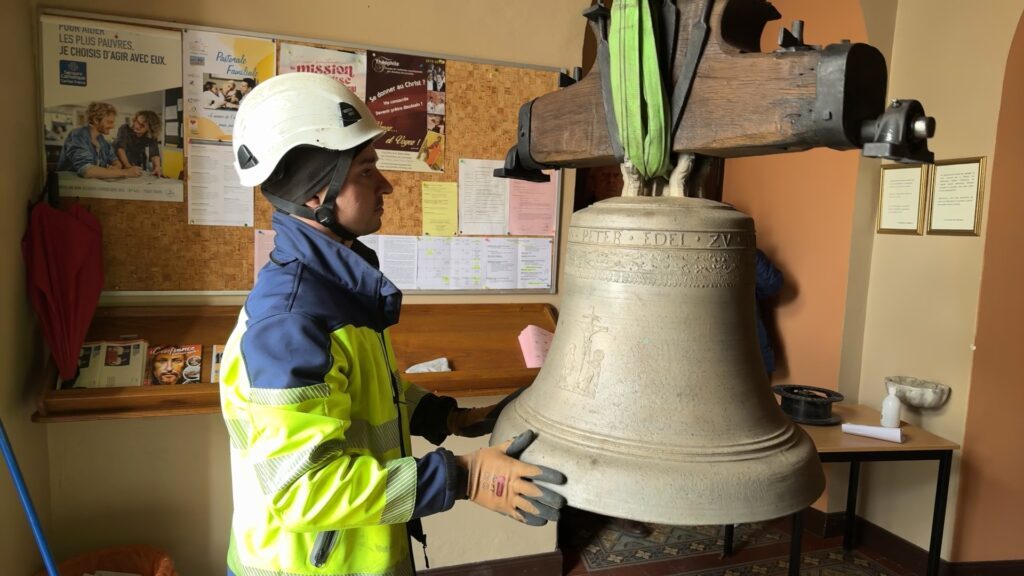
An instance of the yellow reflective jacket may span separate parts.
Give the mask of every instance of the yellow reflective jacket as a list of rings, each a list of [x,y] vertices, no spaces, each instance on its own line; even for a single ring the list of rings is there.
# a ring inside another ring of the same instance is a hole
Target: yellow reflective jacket
[[[236,576],[305,575],[309,574],[406,576],[413,572],[405,523],[413,518],[451,508],[455,498],[455,463],[450,453],[440,449],[419,460],[410,456],[410,413],[431,441],[444,440],[443,422],[455,401],[430,395],[400,378],[386,328],[397,321],[402,293],[376,269],[373,252],[357,243],[352,250],[294,219],[275,213],[276,239],[271,262],[262,270],[225,348],[221,369],[221,405],[230,438],[234,509],[227,568]]]

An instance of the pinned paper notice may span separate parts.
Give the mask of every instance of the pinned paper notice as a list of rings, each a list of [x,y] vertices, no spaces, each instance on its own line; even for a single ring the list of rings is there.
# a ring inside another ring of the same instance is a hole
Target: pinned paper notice
[[[453,182],[443,182],[423,181],[421,185],[422,226],[424,236],[455,236],[458,231],[458,195],[457,184]]]
[[[548,183],[538,183],[512,179],[508,180],[509,190],[509,206],[508,219],[509,234],[517,236],[554,236],[558,206],[558,197],[557,192],[558,176],[554,170],[544,171],[551,179]]]
[[[865,425],[846,423],[842,423],[841,427],[844,433],[874,438],[891,442],[899,443],[903,443],[902,428],[890,428],[878,426]]]
[[[274,248],[274,239],[276,235],[275,231],[271,229],[254,229],[254,271],[253,278],[255,283],[259,272],[270,260],[270,255]]]
[[[520,343],[526,364],[527,368],[540,368],[543,364],[551,344],[553,337],[552,333],[544,329],[534,325],[528,325],[519,335],[518,339]]]

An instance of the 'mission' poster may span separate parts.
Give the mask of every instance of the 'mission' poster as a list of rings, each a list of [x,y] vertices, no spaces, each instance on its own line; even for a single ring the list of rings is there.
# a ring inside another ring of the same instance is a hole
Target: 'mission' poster
[[[388,132],[377,141],[376,146],[380,160],[378,166],[384,170],[442,172],[444,168],[445,128],[445,60],[371,51],[367,55],[366,102],[378,121]]]
[[[365,101],[366,72],[366,54],[362,52],[355,52],[282,42],[280,46],[278,69],[278,74],[293,72],[308,72],[328,75],[347,86],[360,99]]]

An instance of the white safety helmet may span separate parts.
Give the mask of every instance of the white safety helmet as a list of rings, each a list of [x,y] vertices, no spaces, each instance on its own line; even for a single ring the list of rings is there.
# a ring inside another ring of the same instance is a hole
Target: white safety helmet
[[[339,151],[350,150],[375,139],[384,133],[365,104],[343,84],[328,76],[311,73],[296,72],[278,75],[259,84],[243,99],[236,114],[233,136],[234,166],[243,186],[258,186],[267,180],[287,152],[299,146],[310,146]]]

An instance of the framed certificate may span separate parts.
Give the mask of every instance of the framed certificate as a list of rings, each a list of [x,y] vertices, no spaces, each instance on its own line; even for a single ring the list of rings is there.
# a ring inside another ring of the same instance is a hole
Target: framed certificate
[[[932,166],[929,216],[927,233],[932,234],[963,235],[978,235],[981,217],[982,199],[984,187],[985,161],[983,157],[938,161]]]
[[[924,164],[907,165],[902,164],[881,165],[877,222],[877,232],[882,233],[913,234],[922,235],[928,176],[928,166]]]

